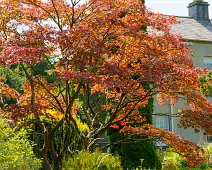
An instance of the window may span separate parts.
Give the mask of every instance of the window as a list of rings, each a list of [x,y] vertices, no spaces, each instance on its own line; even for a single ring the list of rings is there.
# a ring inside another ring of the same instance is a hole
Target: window
[[[170,119],[172,119],[168,116],[157,116],[156,119],[156,127],[163,129],[167,131],[171,131],[171,123]]]
[[[212,56],[207,56],[203,58],[204,68],[207,68],[208,70],[212,70]]]
[[[212,136],[207,136],[207,142],[211,143],[212,141]]]
[[[155,116],[155,126],[158,128],[163,129],[167,131],[171,131],[171,117],[169,116]],[[162,141],[157,141],[156,144],[156,146],[161,147],[167,147],[169,146]]]

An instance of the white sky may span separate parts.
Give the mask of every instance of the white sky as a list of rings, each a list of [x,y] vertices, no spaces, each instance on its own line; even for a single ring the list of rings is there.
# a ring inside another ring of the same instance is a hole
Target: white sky
[[[188,16],[188,9],[187,7],[189,3],[193,2],[193,0],[145,0],[146,6],[151,9],[151,11],[168,15],[184,16]],[[212,0],[203,0],[210,4],[209,9],[209,14],[211,20],[212,18]]]
[[[151,9],[151,11],[158,13],[158,12],[167,15],[184,16],[188,16],[188,9],[187,7],[189,3],[193,2],[193,0],[145,0],[145,3],[147,7]],[[210,4],[209,9],[209,18],[212,19],[212,0],[203,0]],[[87,0],[81,0],[81,3],[85,2]]]

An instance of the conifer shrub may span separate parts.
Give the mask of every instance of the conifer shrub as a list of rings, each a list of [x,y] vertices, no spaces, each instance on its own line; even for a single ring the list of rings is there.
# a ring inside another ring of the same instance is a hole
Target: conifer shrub
[[[143,138],[141,138],[141,141],[137,143],[130,143],[114,145],[109,148],[109,153],[113,153],[115,155],[119,155],[124,169],[134,169],[140,166],[141,166],[141,159],[142,161],[142,168],[151,169],[155,169],[160,170],[161,168],[161,162],[158,156],[155,144],[153,141],[150,141],[146,140],[142,141]],[[112,137],[115,139],[111,139],[110,137],[110,141],[114,140],[117,141],[122,140],[127,138],[122,134],[116,131]],[[135,139],[135,140],[139,140],[136,136]]]

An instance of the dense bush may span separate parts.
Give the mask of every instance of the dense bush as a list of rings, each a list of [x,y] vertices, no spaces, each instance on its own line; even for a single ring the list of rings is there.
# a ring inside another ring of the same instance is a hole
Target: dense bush
[[[162,170],[177,170],[183,167],[189,167],[189,165],[187,161],[186,163],[186,159],[177,153],[175,152],[170,148],[167,149],[162,153],[163,157],[163,165]]]
[[[0,118],[0,169],[3,170],[34,170],[39,169],[41,164],[41,160],[37,159],[33,153],[32,147],[26,138],[26,134],[27,134],[25,130],[22,130],[17,133],[5,123]]]
[[[143,160],[142,163],[142,168],[151,169],[155,169],[160,170],[161,168],[161,163],[158,156],[156,151],[156,147],[153,141],[142,141],[138,143],[135,143],[121,144],[115,145],[109,148],[109,152],[114,154],[115,155],[119,155],[124,169],[135,169],[135,168],[140,166],[141,164],[141,160]],[[122,134],[116,132],[116,134],[117,140],[126,139],[126,137],[123,137]]]
[[[122,165],[121,167],[121,162],[119,159],[119,157],[110,155],[111,154],[102,153],[98,150],[93,153],[89,153],[88,151],[84,151],[81,153],[72,157],[70,157],[63,162],[63,170],[73,170],[71,169],[78,170],[123,170]]]
[[[164,166],[163,164],[162,170],[179,170],[181,166],[180,162],[179,162],[174,158],[170,158],[168,159],[165,161],[164,162]]]
[[[206,144],[204,148],[205,153],[204,153],[203,157],[205,157],[206,158],[208,167],[212,168],[212,144]]]

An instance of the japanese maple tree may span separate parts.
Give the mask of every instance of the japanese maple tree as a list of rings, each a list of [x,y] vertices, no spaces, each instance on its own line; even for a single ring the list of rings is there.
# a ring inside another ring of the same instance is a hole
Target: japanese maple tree
[[[43,169],[47,170],[51,167],[46,153],[52,154],[55,169],[61,169],[60,162],[71,143],[69,139],[71,126],[73,124],[84,145],[85,150],[94,150],[97,142],[109,127],[118,128],[123,127],[122,132],[128,134],[134,134],[147,136],[152,139],[161,139],[172,146],[179,152],[188,158],[192,166],[204,161],[200,156],[201,150],[199,146],[169,132],[148,125],[138,109],[146,106],[151,97],[157,95],[159,101],[162,105],[167,101],[174,105],[177,100],[186,99],[187,103],[179,115],[181,125],[185,127],[192,127],[201,128],[207,133],[212,133],[212,127],[211,113],[212,105],[202,94],[199,78],[207,72],[195,67],[189,56],[191,52],[182,41],[182,37],[170,34],[170,24],[177,24],[177,19],[148,11],[140,0],[92,0],[82,3],[77,0],[0,0],[0,64],[9,66],[19,65],[25,73],[27,81],[23,88],[24,94],[19,94],[11,89],[11,96],[17,98],[17,103],[1,110],[16,122],[34,116],[39,124],[44,139],[43,148],[34,147],[36,151],[43,160]],[[67,137],[60,152],[56,152],[52,139],[60,127],[66,125]],[[48,74],[57,77],[57,81],[50,83],[46,80],[46,77],[36,73],[36,66],[44,62],[48,64]],[[89,132],[83,132],[78,125],[76,119],[83,116],[89,128]],[[44,117],[56,122],[53,127],[47,128]],[[138,128],[131,126],[135,123],[140,125],[145,121],[146,125]],[[107,119],[100,119],[106,116],[108,111],[112,115]],[[2,81],[0,85],[5,89],[9,88]],[[150,88],[146,89],[143,84],[149,83]],[[143,30],[144,26],[148,28],[148,33]],[[1,91],[1,95],[8,94]]]

